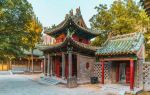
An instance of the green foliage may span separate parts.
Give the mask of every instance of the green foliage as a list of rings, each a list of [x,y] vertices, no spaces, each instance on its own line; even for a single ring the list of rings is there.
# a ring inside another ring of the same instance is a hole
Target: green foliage
[[[94,28],[105,31],[104,33],[103,31],[101,35],[106,35],[104,36],[100,36],[95,39],[92,43],[92,44],[97,46],[101,46],[101,44],[105,42],[108,37],[109,36],[113,36],[125,34],[135,32],[144,32],[146,36],[146,38],[148,41],[147,36],[148,38],[150,34],[149,31],[149,24],[150,20],[148,16],[146,14],[144,10],[140,8],[141,7],[132,0],[116,0],[118,1],[114,1],[112,5],[108,9],[107,5],[101,5],[101,4],[94,9],[97,9],[97,14],[93,16],[90,20],[92,28]],[[100,38],[101,37],[103,38]],[[103,40],[104,39],[106,40]]]
[[[41,39],[42,25],[38,20],[39,19],[35,18],[35,16],[34,16],[31,21],[30,21],[28,25],[29,25],[28,30],[28,37],[24,39],[26,40],[24,42],[29,45],[30,50],[31,49],[34,49],[35,47],[35,43],[39,42]]]
[[[24,39],[29,39],[29,35],[30,37],[31,35],[29,31],[31,25],[28,24],[33,20],[33,15],[34,15],[32,7],[30,3],[29,4],[27,0],[0,0],[0,57],[3,58],[9,57],[12,56],[19,56],[23,54],[22,49],[29,49],[30,45],[31,44],[26,43]],[[34,42],[33,44],[35,44]]]

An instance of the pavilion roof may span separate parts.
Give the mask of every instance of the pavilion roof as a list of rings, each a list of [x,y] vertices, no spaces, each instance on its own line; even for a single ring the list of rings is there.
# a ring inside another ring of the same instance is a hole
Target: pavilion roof
[[[86,55],[95,55],[95,53],[98,48],[99,47],[95,47],[87,44],[81,43],[72,39],[72,37],[68,36],[67,36],[63,42],[49,46],[46,47],[41,49],[42,51],[47,52],[55,53],[58,52],[63,52],[67,51],[68,46],[69,47],[73,47],[73,51],[85,54]]]
[[[100,33],[101,32],[95,29],[90,29],[89,27],[88,29],[86,25],[82,26],[81,27],[78,23],[78,21],[82,19],[83,21],[82,15],[81,14],[75,15],[71,15],[67,14],[64,21],[63,21],[59,24],[53,28],[46,28],[44,32],[45,33],[51,36],[55,37],[63,32],[67,33],[66,32],[66,31],[69,27],[73,27],[79,31],[76,31],[76,33],[80,35],[84,34],[88,36],[90,38],[92,38],[99,35]]]
[[[108,39],[101,48],[97,50],[96,55],[101,56],[110,55],[114,55],[129,54],[135,54],[137,53],[144,42],[144,35],[143,37],[142,33],[138,32],[139,33],[134,33],[122,35],[114,36],[116,37],[108,38]]]
[[[40,57],[38,56],[43,56],[43,52],[40,50],[36,48],[37,49],[33,49],[33,56],[37,56]],[[24,54],[27,55],[32,55],[32,51],[30,49],[29,51],[25,50],[24,49]]]

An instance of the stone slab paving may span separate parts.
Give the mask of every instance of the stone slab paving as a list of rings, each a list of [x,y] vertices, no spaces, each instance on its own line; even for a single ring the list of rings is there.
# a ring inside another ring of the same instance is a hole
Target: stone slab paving
[[[108,93],[104,92],[100,92],[100,88],[99,90],[94,88],[90,86],[78,86],[80,87],[70,89],[63,86],[55,85],[48,85],[40,83],[36,81],[35,82],[36,76],[35,74],[35,76],[29,75],[0,75],[0,95],[108,95]]]
[[[49,83],[45,83],[39,82],[40,74],[30,75],[9,75],[5,74],[7,75],[0,75],[0,95],[123,95],[126,90],[129,90],[129,87],[126,86],[124,87],[120,85],[103,85],[97,84],[93,85],[93,84],[80,85],[76,88],[69,89],[64,85],[63,84],[51,85]]]
[[[136,88],[135,86],[134,91],[130,91],[130,86],[125,85],[121,84],[106,84],[104,85],[103,85],[101,90],[104,91],[110,92],[118,95],[124,95],[126,93],[130,93],[135,94],[143,89],[141,88]]]

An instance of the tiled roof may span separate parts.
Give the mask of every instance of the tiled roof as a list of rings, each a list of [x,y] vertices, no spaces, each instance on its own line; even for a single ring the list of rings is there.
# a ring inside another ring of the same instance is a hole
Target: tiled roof
[[[43,56],[43,52],[42,51],[38,49],[34,49],[33,51],[33,55],[36,56]],[[24,50],[24,54],[27,55],[31,55],[32,54],[30,49],[29,51]]]
[[[78,26],[78,21],[79,21],[81,17],[82,19],[82,15],[76,15],[70,16],[72,15],[67,15],[64,21],[63,21],[59,24],[53,28],[45,28],[44,34],[45,33],[52,36],[58,32],[59,31],[60,31],[70,25],[71,27],[70,23],[74,25],[72,26],[74,26],[80,30],[86,33],[87,34],[91,35],[96,36],[100,34],[100,31],[99,30],[87,28],[87,26],[83,27],[79,25]]]
[[[144,35],[143,37],[142,33],[138,32],[140,33],[135,33],[123,35],[116,36],[111,38],[107,40],[103,46],[103,47],[98,50],[97,49],[96,55],[100,55],[98,56],[105,55],[113,55],[128,54],[136,54],[136,53],[140,48],[141,46],[144,42]]]
[[[84,48],[89,50],[96,51],[98,48],[87,44],[81,43],[72,39],[71,37],[67,36],[65,40],[63,42],[49,46],[45,47],[46,48],[40,49],[43,51],[52,49],[56,48],[60,48],[62,46],[67,46],[68,43],[70,43],[75,46]]]
[[[71,47],[72,48],[74,52],[76,52],[84,54],[88,56],[89,55],[90,56],[94,56],[96,51],[98,48],[99,47],[96,47],[86,44],[78,42],[71,38],[72,37],[67,36],[65,40],[62,42],[54,45],[48,46],[44,48],[42,48],[40,49],[44,52],[49,52],[53,53],[58,52],[67,52],[68,47]]]

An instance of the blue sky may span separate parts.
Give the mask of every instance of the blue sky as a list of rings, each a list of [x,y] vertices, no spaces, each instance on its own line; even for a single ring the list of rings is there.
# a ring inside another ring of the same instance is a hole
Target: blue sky
[[[90,27],[89,19],[95,14],[96,14],[96,10],[93,8],[96,6],[100,4],[100,3],[103,4],[108,4],[110,6],[114,0],[27,0],[32,4],[33,8],[33,9],[36,15],[40,21],[43,25],[45,27],[50,26],[54,24],[59,24],[63,19],[64,21],[65,14],[67,14],[72,8],[75,12],[75,9],[79,7],[80,5],[81,12],[86,24],[87,24],[88,27]]]

